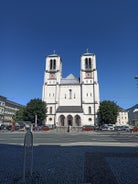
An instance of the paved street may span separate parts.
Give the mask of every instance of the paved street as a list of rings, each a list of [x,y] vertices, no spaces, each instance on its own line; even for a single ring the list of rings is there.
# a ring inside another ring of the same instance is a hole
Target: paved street
[[[49,144],[62,145],[66,144],[68,145],[72,144],[76,145],[85,143],[88,144],[102,144],[100,145],[109,144],[118,144],[123,143],[124,145],[130,143],[128,144],[134,146],[138,145],[138,133],[120,132],[119,134],[116,132],[69,132],[71,133],[63,132],[50,131],[48,132],[33,132],[34,140],[34,145],[45,145]],[[10,144],[23,145],[25,132],[0,132],[0,144]]]
[[[138,133],[134,133],[134,134],[131,133],[121,132],[118,134],[115,132],[70,132],[71,133],[63,132],[58,132],[50,131],[48,132],[33,132],[34,140],[34,145],[48,145],[52,144],[57,145],[76,145],[81,144],[97,145],[95,144],[102,145],[117,145],[121,144],[121,145],[121,146],[126,145],[133,146],[137,146],[138,144]],[[10,144],[23,145],[25,132],[0,132],[0,143],[5,144]],[[122,143],[124,144],[122,145],[121,143]]]
[[[52,131],[50,132],[37,132],[33,133],[34,138],[33,159],[33,176],[31,179],[28,174],[30,167],[31,166],[27,166],[26,171],[26,183],[55,184],[55,183],[64,184],[84,184],[84,183],[99,184],[103,183],[110,184],[137,184],[138,178],[138,134],[122,133],[118,134],[115,132],[72,132],[69,133],[65,132],[61,133],[61,132]],[[25,132],[0,132],[0,183],[5,184],[18,184],[23,183],[22,179],[23,175],[23,164],[24,150],[23,143]],[[30,152],[28,152],[28,158],[32,157],[31,156]]]

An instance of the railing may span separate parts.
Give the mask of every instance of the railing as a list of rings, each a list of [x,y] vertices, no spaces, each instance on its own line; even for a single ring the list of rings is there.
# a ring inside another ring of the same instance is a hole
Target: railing
[[[56,127],[56,132],[60,132],[58,133],[63,132],[81,132],[82,131],[82,127],[78,126],[74,127],[70,127],[70,130],[68,126],[59,126],[61,127]]]

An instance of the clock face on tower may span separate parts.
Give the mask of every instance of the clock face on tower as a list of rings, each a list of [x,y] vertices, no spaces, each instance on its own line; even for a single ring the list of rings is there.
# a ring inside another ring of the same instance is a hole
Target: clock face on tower
[[[85,72],[85,77],[87,78],[91,78],[92,77],[92,73],[91,72],[87,72],[86,74]]]
[[[55,79],[56,78],[56,74],[54,73],[50,73],[49,76],[50,79]]]

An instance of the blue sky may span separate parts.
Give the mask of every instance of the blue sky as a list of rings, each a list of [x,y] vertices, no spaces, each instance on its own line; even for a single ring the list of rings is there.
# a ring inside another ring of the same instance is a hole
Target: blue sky
[[[134,78],[138,73],[138,0],[23,0],[1,0],[0,3],[0,95],[6,96],[9,99],[24,105],[34,98],[41,98],[45,66],[45,56],[53,53],[53,50],[62,57],[63,67],[63,77],[65,77],[72,72],[76,77],[79,77],[80,69],[80,55],[86,52],[86,49],[89,48],[89,52],[95,53],[97,58],[97,67],[100,90],[100,97],[101,101],[106,100],[110,100],[115,102],[121,107],[126,109],[138,103],[138,93],[137,82]]]

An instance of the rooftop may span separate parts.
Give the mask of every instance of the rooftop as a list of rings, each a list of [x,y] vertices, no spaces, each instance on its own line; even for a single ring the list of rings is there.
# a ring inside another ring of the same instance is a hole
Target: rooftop
[[[81,106],[59,106],[57,110],[57,113],[61,113],[59,112],[66,113],[66,112],[69,113],[67,112],[74,113],[82,113],[83,111]]]
[[[79,84],[79,78],[76,78],[73,74],[69,74],[66,78],[62,78],[61,83],[62,84]]]

